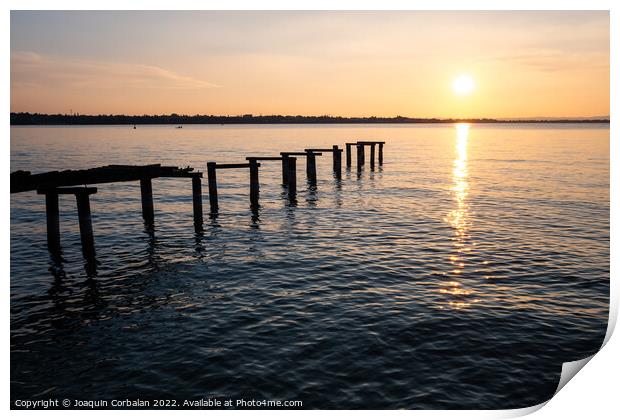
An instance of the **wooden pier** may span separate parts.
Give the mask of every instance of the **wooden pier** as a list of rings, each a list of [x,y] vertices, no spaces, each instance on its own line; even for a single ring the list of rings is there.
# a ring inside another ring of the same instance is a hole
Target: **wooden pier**
[[[83,256],[91,263],[95,261],[95,248],[90,203],[90,195],[97,193],[98,189],[86,185],[123,182],[140,182],[142,215],[146,226],[150,229],[154,226],[155,216],[152,180],[156,178],[192,178],[193,221],[196,232],[201,232],[203,228],[202,181],[203,174],[189,167],[184,168],[155,164],[151,165],[111,165],[90,169],[57,171],[35,174],[25,171],[18,171],[11,173],[10,193],[33,191],[45,196],[47,227],[47,244],[52,255],[60,255],[59,195],[74,195],[78,212],[80,234]],[[333,176],[339,181],[342,177],[342,149],[336,144],[330,148],[308,148],[301,152],[280,152],[280,156],[250,156],[245,158],[248,163],[227,163],[207,162],[208,192],[211,216],[217,215],[219,210],[217,179],[218,170],[233,169],[247,169],[249,173],[249,192],[251,209],[255,213],[259,207],[259,175],[260,161],[281,161],[282,169],[282,185],[287,188],[289,203],[295,203],[297,188],[297,157],[305,157],[307,181],[311,185],[317,185],[316,157],[328,153],[332,153]],[[372,141],[359,141],[345,144],[347,169],[351,167],[351,146],[355,145],[357,149],[357,166],[360,172],[365,162],[365,147],[370,146],[370,165],[373,170],[375,166],[375,149],[378,144],[378,164],[383,165],[383,146],[386,142]]]
[[[288,155],[282,155],[278,157],[245,157],[249,162],[266,161],[282,161],[282,175],[283,185],[287,186],[289,199],[291,201],[295,201],[296,189],[296,158]]]
[[[326,148],[322,149],[318,148],[312,149],[305,149],[306,153],[311,153],[316,154],[317,152],[322,153],[332,153],[333,155],[332,159],[333,165],[333,173],[337,179],[341,179],[342,172],[341,163],[342,150],[337,145],[333,145],[331,149]],[[316,164],[313,158],[313,169],[314,181],[316,181]]]
[[[97,188],[89,187],[76,187],[80,185],[140,181],[140,186],[143,218],[148,227],[154,224],[154,211],[152,189],[152,179],[165,177],[182,178],[192,178],[194,219],[195,227],[197,231],[202,229],[202,200],[200,180],[202,173],[198,172],[193,172],[193,168],[181,168],[156,164],[142,166],[120,165],[112,165],[84,170],[53,171],[34,175],[25,171],[18,171],[11,174],[11,193],[34,191],[45,196],[46,204],[47,232],[48,247],[53,254],[57,254],[60,249],[59,195],[66,194],[73,194],[76,198],[83,254],[88,259],[94,259],[95,253],[89,195],[97,193]]]
[[[207,169],[210,207],[211,215],[217,215],[219,208],[217,185],[217,169],[249,169],[250,179],[250,203],[253,208],[258,208],[259,187],[258,169],[260,165],[255,158],[247,163],[233,164],[218,164],[215,162],[207,162]]]
[[[365,146],[370,146],[370,163],[371,169],[375,169],[375,153],[377,145],[378,147],[378,165],[383,166],[383,147],[385,143],[384,141],[359,141],[354,143],[352,142],[345,143],[346,151],[346,162],[347,168],[350,168],[352,163],[351,154],[351,150],[352,146],[356,146],[356,150],[357,154],[356,158],[357,168],[359,172],[365,164]]]
[[[286,185],[289,183],[288,175],[291,172],[288,167],[289,159],[292,156],[306,156],[306,171],[308,182],[312,184],[316,182],[316,156],[320,156],[323,154],[321,153],[305,151],[303,152],[282,152],[279,154],[283,157],[282,164],[283,184]]]

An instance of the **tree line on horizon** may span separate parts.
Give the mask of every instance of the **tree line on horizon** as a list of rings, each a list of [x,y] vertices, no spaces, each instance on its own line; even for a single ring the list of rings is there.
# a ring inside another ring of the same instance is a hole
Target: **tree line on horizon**
[[[465,119],[415,118],[399,116],[393,117],[345,117],[324,115],[320,116],[284,115],[255,115],[249,114],[234,116],[196,115],[181,115],[177,114],[163,115],[113,115],[47,114],[21,112],[10,114],[10,125],[128,125],[151,124],[169,124],[173,125],[192,124],[287,124],[364,123],[456,123],[460,122],[481,123],[534,122],[567,122],[574,123],[609,122],[609,119],[534,119],[528,120],[483,118],[479,119]]]

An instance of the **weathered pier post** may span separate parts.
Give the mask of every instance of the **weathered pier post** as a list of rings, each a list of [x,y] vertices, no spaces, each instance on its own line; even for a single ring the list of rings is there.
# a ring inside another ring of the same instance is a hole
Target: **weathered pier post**
[[[375,148],[376,144],[374,143],[373,142],[370,146],[370,163],[371,169],[374,169],[375,167]]]
[[[250,179],[250,196],[251,206],[255,208],[259,207],[258,206],[259,194],[259,174],[258,170],[259,166],[256,159],[249,159]]]
[[[83,254],[86,259],[91,260],[95,257],[94,237],[93,234],[91,213],[89,195],[97,192],[97,188],[78,188],[75,194],[77,204],[79,223],[81,241]]]
[[[339,148],[338,145],[333,145],[332,148],[309,148],[304,150],[307,154],[307,166],[308,178],[311,183],[316,183],[316,161],[315,156],[320,156],[324,153],[332,153],[333,169],[334,174],[337,179],[341,179],[341,169],[342,163],[341,164],[342,151],[344,150]],[[310,156],[311,152],[314,156]]]
[[[273,161],[278,160],[282,161],[282,170],[283,184],[289,186],[288,191],[291,196],[291,190],[294,197],[296,190],[296,158],[290,156],[290,153],[286,152],[282,152],[280,157],[273,156],[267,157],[246,157],[246,160],[250,163],[251,179],[251,184],[255,185],[255,187],[251,187],[251,196],[254,196],[253,189],[257,192],[254,194],[258,197],[259,188],[258,177],[258,167],[260,167],[259,161]],[[252,175],[252,167],[255,163],[257,167],[255,175]],[[293,167],[289,166],[293,161]],[[290,185],[292,181],[293,185]]]
[[[360,152],[361,158],[361,166],[364,166],[365,164],[365,145],[363,144],[361,144]]]
[[[317,177],[316,176],[316,155],[312,151],[306,150],[306,170],[308,182],[312,184],[316,184]]]
[[[142,210],[143,218],[145,222],[150,225],[154,223],[154,209],[153,204],[152,185],[152,181],[150,177],[147,177],[140,179]]]
[[[342,153],[342,149],[339,148],[338,145],[333,145],[332,150],[333,148],[333,171],[337,179],[341,179],[342,169],[341,158]]]
[[[250,163],[218,164],[215,162],[208,162],[207,166],[211,212],[212,215],[216,215],[218,211],[218,200],[216,174],[216,169],[250,169],[250,198],[253,210],[258,207],[258,193],[259,189],[258,178],[258,169],[261,165],[256,161],[261,158],[246,158]]]
[[[288,175],[289,171],[287,166],[289,162],[289,155],[285,153],[281,153],[282,161],[282,184],[287,186],[288,182]]]
[[[208,187],[209,192],[210,212],[212,214],[218,214],[218,195],[217,191],[216,168],[216,162],[207,162]]]
[[[349,168],[351,167],[351,143],[346,143],[346,167]]]
[[[57,191],[45,191],[46,208],[47,236],[48,249],[53,253],[58,253],[60,250],[60,238],[59,215],[59,197]]]
[[[357,168],[360,172],[364,163],[364,145],[362,144],[357,144]]]
[[[197,174],[192,177],[192,187],[193,207],[193,211],[194,225],[196,232],[202,231],[203,223],[203,215],[202,192],[201,177]]]
[[[289,201],[294,202],[296,195],[296,157],[287,157],[287,167],[288,175],[287,173],[288,183],[288,189]]]
[[[142,209],[144,220],[150,224],[154,221],[152,186],[152,179],[160,177],[192,178],[194,213],[194,221],[198,228],[202,223],[202,194],[201,181],[202,173],[193,171],[191,167],[181,168],[156,164],[139,166],[133,165],[109,165],[101,167],[82,170],[55,171],[34,175],[27,171],[18,171],[11,173],[11,193],[33,191],[46,196],[46,219],[48,248],[59,257],[60,245],[59,206],[59,195],[66,194],[75,195],[79,219],[80,235],[83,254],[89,260],[89,264],[96,263],[91,213],[89,196],[97,192],[97,188],[76,186],[89,184],[140,181]]]
[[[44,194],[46,197],[46,206],[48,246],[52,253],[57,254],[60,249],[60,241],[59,216],[58,203],[60,194],[73,194],[76,198],[78,213],[80,233],[83,254],[86,259],[93,260],[95,256],[94,239],[90,206],[89,195],[97,192],[97,188],[89,187],[53,187],[49,188],[37,189],[37,194]]]
[[[379,144],[378,157],[378,162],[380,166],[383,165],[383,150],[384,142],[380,142]]]
[[[290,160],[290,156],[303,156],[307,158],[306,167],[306,171],[309,183],[316,183],[316,156],[320,156],[323,154],[316,151],[319,149],[306,149],[302,152],[280,152],[283,162],[283,179],[286,176],[288,183],[288,174],[291,172],[286,168]]]

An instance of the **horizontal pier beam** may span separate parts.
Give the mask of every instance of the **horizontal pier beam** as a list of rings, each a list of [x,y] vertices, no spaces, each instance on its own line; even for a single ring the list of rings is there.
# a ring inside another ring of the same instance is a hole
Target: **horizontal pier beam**
[[[281,157],[246,157],[246,160],[251,161],[253,160],[258,161],[262,161],[260,160],[267,161],[279,161],[283,159],[283,156],[279,156]]]
[[[76,186],[92,184],[138,181],[145,178],[173,177],[192,178],[197,176],[202,177],[201,172],[193,172],[193,167],[182,168],[170,166],[162,166],[158,164],[141,166],[123,165],[112,165],[82,170],[75,170],[57,171],[35,174],[25,171],[17,171],[10,174],[10,188],[12,193],[67,186]]]
[[[241,164],[216,164],[213,166],[217,169],[226,169],[245,168],[250,168],[252,164],[248,163],[243,163]],[[260,166],[260,163],[256,165]]]
[[[358,141],[357,144],[368,145],[385,144],[385,142],[383,141]]]
[[[47,188],[37,189],[37,194],[47,194],[51,193],[58,194],[93,194],[97,193],[97,187],[57,187],[55,188]]]
[[[155,176],[151,178],[202,178],[203,176],[202,172],[193,172],[189,173],[182,173],[159,176]]]
[[[314,153],[315,152],[332,152],[332,153],[337,150],[341,152],[343,151],[343,149],[325,148],[323,149],[304,149],[308,152]]]
[[[308,154],[312,154],[316,156],[321,156],[322,154],[323,153],[309,152],[281,152],[280,154],[283,156],[307,156]]]

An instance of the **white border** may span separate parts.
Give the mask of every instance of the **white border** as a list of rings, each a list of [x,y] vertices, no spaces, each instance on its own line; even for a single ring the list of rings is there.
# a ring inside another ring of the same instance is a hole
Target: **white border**
[[[2,145],[4,149],[1,158],[5,168],[10,168],[10,128],[9,124],[10,104],[9,88],[10,84],[10,17],[9,10],[39,10],[52,9],[103,10],[107,9],[124,10],[146,9],[167,10],[197,10],[201,9],[224,10],[262,9],[267,10],[329,10],[352,9],[375,10],[385,9],[402,10],[406,9],[421,10],[610,10],[611,44],[611,98],[618,98],[618,53],[620,2],[596,0],[584,1],[514,0],[496,1],[482,0],[465,2],[453,0],[437,0],[430,2],[416,2],[400,0],[369,1],[365,0],[351,1],[338,0],[260,1],[241,0],[213,1],[177,0],[170,2],[160,0],[142,1],[117,0],[80,2],[73,0],[55,1],[29,0],[19,1],[9,0],[4,2],[5,11],[0,18],[0,25],[4,39],[1,47],[5,63],[1,71],[5,81],[2,110],[5,121]],[[361,419],[387,416],[429,419],[458,418],[469,418],[474,419],[512,417],[526,414],[547,405],[544,409],[536,412],[532,417],[542,419],[553,418],[582,419],[587,416],[591,418],[609,418],[618,412],[616,389],[618,384],[619,364],[616,357],[620,352],[620,345],[617,338],[609,340],[617,317],[618,303],[618,290],[616,276],[618,257],[617,241],[612,235],[610,244],[611,258],[611,294],[610,321],[605,348],[585,366],[578,380],[572,381],[548,403],[527,409],[501,411],[357,411],[352,414]],[[4,330],[2,352],[3,363],[2,402],[5,410],[9,411],[10,345],[9,309],[10,305],[9,286],[10,275],[9,270],[10,259],[9,234],[10,222],[2,225],[3,235],[0,243],[5,270],[5,284],[2,290],[6,314],[2,319]],[[53,419],[76,418],[129,417],[168,418],[171,413],[163,411],[105,412],[78,412],[50,411],[30,412],[12,411],[8,414],[16,418],[29,418],[40,415]],[[610,194],[611,199],[610,230],[616,232],[618,204],[618,176],[619,138],[618,125],[612,117],[610,135]],[[249,416],[267,419],[293,416],[303,418],[315,417],[316,413],[309,411],[200,412],[196,411],[174,411],[173,416],[233,418]],[[5,170],[0,192],[7,202],[1,209],[5,221],[10,221],[9,169]],[[341,417],[346,412],[322,412],[320,416]],[[615,116],[618,104],[611,100],[610,116]]]

